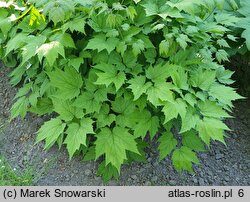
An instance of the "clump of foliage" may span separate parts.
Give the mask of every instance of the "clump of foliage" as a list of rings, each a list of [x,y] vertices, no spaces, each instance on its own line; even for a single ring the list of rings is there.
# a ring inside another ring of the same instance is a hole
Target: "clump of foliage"
[[[7,163],[6,159],[1,156],[0,157],[0,186],[28,186],[32,185],[32,175],[30,171],[27,171],[21,175],[19,174],[16,173],[18,172],[14,169],[12,169],[8,162]]]
[[[229,15],[233,17],[236,23],[236,27],[233,28],[233,35],[235,36],[235,40],[229,42],[230,48],[227,48],[227,51],[231,57],[231,61],[232,65],[231,66],[237,66],[237,70],[234,76],[237,80],[237,84],[241,87],[240,89],[242,94],[246,95],[250,95],[249,79],[250,71],[249,67],[250,55],[250,12],[248,8],[250,8],[250,0],[237,0],[232,4],[225,4],[225,17]],[[230,67],[230,69],[234,69],[232,68]]]
[[[248,0],[237,0],[233,1],[226,1],[224,7],[224,11],[221,15],[221,18],[223,18],[229,26],[231,23],[235,23],[235,26],[231,27],[234,36],[229,43],[230,47],[228,47],[227,51],[230,55],[231,56],[236,54],[240,54],[244,56],[246,60],[249,60],[250,40],[250,12],[248,8],[250,7],[250,1]]]
[[[192,163],[199,164],[196,151],[203,151],[215,140],[224,143],[225,130],[230,130],[222,121],[229,116],[233,106],[232,101],[241,98],[229,85],[233,83],[231,79],[232,72],[223,68],[223,62],[228,60],[229,43],[236,41],[234,31],[240,18],[227,11],[224,6],[234,6],[235,0],[120,0],[34,0],[0,2],[0,56],[7,66],[13,67],[11,74],[11,85],[23,85],[15,97],[16,101],[11,110],[11,119],[19,116],[24,117],[28,111],[40,115],[52,114],[52,118],[39,129],[37,136],[37,142],[45,140],[45,148],[49,149],[53,144],[66,145],[70,159],[75,153],[84,155],[85,160],[102,160],[97,173],[107,180],[119,176],[121,165],[132,161],[145,159],[145,137],[147,133],[153,141],[159,142],[160,159],[170,156],[176,171],[192,171]]]

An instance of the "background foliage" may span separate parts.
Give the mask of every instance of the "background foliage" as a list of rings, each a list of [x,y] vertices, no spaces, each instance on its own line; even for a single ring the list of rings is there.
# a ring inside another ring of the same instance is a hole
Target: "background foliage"
[[[18,116],[24,117],[28,111],[41,116],[50,113],[52,118],[39,129],[37,136],[37,142],[45,140],[45,148],[49,149],[53,144],[66,145],[70,159],[75,154],[82,154],[85,160],[101,160],[97,174],[102,176],[105,181],[119,176],[121,165],[135,160],[140,161],[145,160],[146,136],[159,143],[159,153],[160,159],[170,156],[176,170],[181,171],[186,170],[192,172],[192,164],[200,164],[195,152],[205,151],[214,140],[224,143],[225,131],[230,130],[222,121],[230,116],[233,106],[232,101],[241,98],[230,85],[234,82],[231,78],[233,72],[223,67],[224,62],[228,61],[229,56],[240,53],[247,57],[247,49],[250,49],[250,14],[248,9],[250,1],[244,0],[239,1],[229,0],[125,0],[121,1],[109,0],[36,0],[22,1],[14,1],[0,2],[0,55],[5,64],[13,69],[10,75],[12,85],[22,85],[15,97],[15,103],[11,110],[11,120]]]

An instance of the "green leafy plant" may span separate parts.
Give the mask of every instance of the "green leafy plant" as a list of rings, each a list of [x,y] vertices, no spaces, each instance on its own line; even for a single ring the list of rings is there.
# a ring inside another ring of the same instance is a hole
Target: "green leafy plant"
[[[229,23],[224,0],[125,0],[121,1],[109,0],[90,0],[86,1],[72,0],[35,0],[0,3],[0,55],[7,66],[13,67],[11,74],[11,85],[23,84],[15,97],[16,101],[11,110],[11,120],[20,115],[24,118],[28,111],[40,115],[51,114],[52,119],[44,123],[37,133],[37,142],[45,140],[45,148],[49,149],[53,144],[66,145],[70,158],[80,153],[84,156],[84,160],[101,160],[97,174],[102,176],[105,181],[119,177],[121,165],[136,160],[141,161],[145,160],[146,136],[159,143],[160,160],[170,155],[176,171],[192,171],[192,164],[200,164],[195,152],[204,151],[215,140],[224,143],[225,131],[230,130],[222,121],[230,116],[233,106],[232,101],[242,98],[229,85],[233,83],[231,77],[233,73],[223,67],[223,62],[228,60],[227,48],[231,47],[228,42],[236,40],[233,31],[239,18],[231,15]]]
[[[248,9],[250,5],[250,1],[246,0],[236,0],[228,2],[225,6],[226,16],[230,17],[232,20],[234,19],[236,23],[236,27],[233,28],[233,34],[235,39],[228,42],[231,47],[226,49],[232,59],[231,60],[232,66],[237,66],[237,70],[234,77],[240,79],[237,79],[237,83],[241,88],[241,93],[245,95],[249,95],[250,91],[249,85],[248,83],[250,70],[248,65],[250,60],[250,23],[250,13]]]
[[[250,30],[249,26],[250,20],[250,13],[248,10],[250,3],[248,0],[232,0],[230,1],[226,1],[224,12],[219,15],[223,20],[224,17],[224,23],[225,23],[230,26],[231,23],[236,23],[234,27],[232,28],[233,34],[232,38],[230,35],[231,40],[227,42],[229,42],[230,47],[228,47],[227,51],[231,56],[237,54],[239,54],[244,55],[246,60],[248,60],[249,56],[250,44]]]
[[[18,174],[17,173],[16,168],[12,169],[8,162],[7,163],[6,159],[1,156],[0,157],[0,186],[28,186],[32,185],[32,173],[29,171],[28,170],[23,173],[22,175]]]

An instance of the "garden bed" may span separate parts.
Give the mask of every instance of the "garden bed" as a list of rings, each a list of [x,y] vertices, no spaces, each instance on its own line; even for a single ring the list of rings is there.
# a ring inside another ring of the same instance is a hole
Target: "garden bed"
[[[111,180],[108,185],[250,185],[250,99],[245,99],[235,103],[234,115],[234,119],[227,120],[227,124],[232,130],[226,139],[227,147],[220,143],[213,143],[209,152],[198,154],[201,163],[200,167],[195,165],[193,174],[183,173],[179,173],[174,170],[169,159],[158,162],[158,155],[153,145],[148,155],[146,163],[134,163],[131,165],[126,165],[122,167],[121,175],[118,181]],[[81,156],[76,156],[69,162],[67,151],[63,146],[59,152],[58,147],[53,147],[48,151],[43,151],[43,143],[35,144],[36,132],[47,117],[39,118],[30,114],[22,121],[19,117],[8,124],[9,112],[13,98],[17,90],[8,84],[8,76],[9,70],[5,68],[0,68],[0,134],[0,154],[5,156],[9,161],[13,168],[20,172],[27,169],[32,169],[34,177],[34,185],[102,185],[103,183],[100,177],[96,177],[96,173],[98,163],[92,162],[83,162]]]

